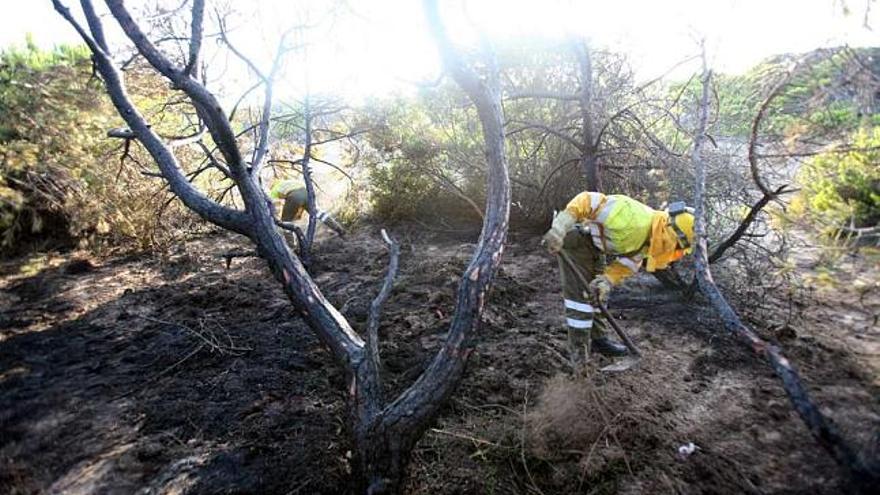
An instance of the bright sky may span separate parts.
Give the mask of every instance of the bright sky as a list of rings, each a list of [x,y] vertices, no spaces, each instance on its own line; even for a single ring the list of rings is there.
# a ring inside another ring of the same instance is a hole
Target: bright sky
[[[638,77],[647,80],[660,75],[678,62],[697,53],[696,40],[705,36],[713,68],[726,72],[741,72],[768,55],[845,44],[856,46],[880,45],[880,3],[876,0],[846,0],[853,13],[844,16],[840,0],[456,0],[442,2],[443,15],[455,39],[465,43],[471,42],[476,28],[486,32],[493,39],[520,39],[529,35],[551,38],[572,34],[585,34],[595,46],[629,53]],[[307,60],[298,55],[288,65],[285,88],[279,92],[293,94],[302,90],[302,66],[308,67],[310,88],[359,97],[413,87],[412,82],[435,79],[439,61],[418,0],[350,0],[351,7],[340,15],[329,30],[314,34]],[[39,45],[79,41],[74,31],[53,12],[50,1],[0,0],[4,13],[0,20],[0,45],[23,41],[26,32],[32,33]],[[238,22],[232,37],[241,50],[267,61],[273,38],[288,24],[297,22],[295,0],[263,0],[232,3],[239,9],[257,9]],[[873,7],[868,20],[874,31],[863,27],[865,5],[870,2]],[[678,70],[681,75],[697,69],[697,61]],[[128,5],[137,6],[143,3],[129,0]],[[65,0],[73,8],[80,2]]]

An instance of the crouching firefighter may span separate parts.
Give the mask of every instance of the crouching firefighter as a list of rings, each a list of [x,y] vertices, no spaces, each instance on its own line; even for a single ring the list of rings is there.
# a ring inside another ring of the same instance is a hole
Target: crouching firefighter
[[[289,222],[302,219],[304,213],[308,211],[308,196],[306,187],[299,180],[279,180],[274,183],[269,194],[272,201],[283,201],[281,213],[281,222]],[[327,212],[316,208],[316,218],[329,228],[341,236],[345,233],[340,224]],[[297,238],[290,232],[285,229],[284,234],[290,248],[295,249],[297,245]]]
[[[563,250],[568,256],[558,256],[559,260],[566,320],[572,363],[576,369],[580,368],[588,357],[584,355],[589,350],[610,356],[621,356],[627,353],[626,347],[609,339],[605,334],[606,324],[594,302],[606,305],[613,286],[638,272],[643,264],[648,272],[666,269],[669,264],[692,252],[694,216],[693,211],[682,202],[673,203],[666,210],[655,210],[632,198],[622,195],[607,195],[596,192],[581,192],[570,201],[565,210],[556,215],[551,228],[543,237],[544,244],[550,253],[559,254]],[[577,269],[589,285],[585,287],[575,271]],[[593,297],[592,301],[584,297],[585,292]],[[565,261],[572,260],[577,267]]]

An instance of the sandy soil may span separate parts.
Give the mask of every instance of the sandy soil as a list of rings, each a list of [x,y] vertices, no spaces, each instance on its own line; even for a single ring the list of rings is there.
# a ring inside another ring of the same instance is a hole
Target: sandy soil
[[[341,371],[294,313],[258,259],[238,259],[228,271],[219,255],[243,243],[228,236],[195,240],[168,257],[90,258],[83,254],[49,255],[37,263],[20,260],[3,265],[0,286],[0,493],[140,494],[179,493],[337,493],[346,489],[346,449]],[[639,368],[625,373],[569,378],[555,261],[537,249],[537,238],[512,236],[485,315],[480,344],[459,391],[415,451],[409,493],[839,493],[844,489],[833,461],[811,440],[770,369],[730,339],[705,304],[664,291],[652,277],[641,276],[614,294],[611,307],[647,354]],[[780,342],[825,411],[863,446],[880,427],[880,294],[876,273],[858,269],[862,282],[819,287],[799,303],[794,321],[789,306],[756,322],[764,337]],[[400,274],[379,333],[389,395],[414,381],[445,336],[458,276],[472,254],[474,237],[413,231],[398,232],[403,245]],[[364,327],[368,305],[379,286],[387,258],[376,229],[364,228],[345,239],[322,238],[315,274],[326,295],[359,328]],[[698,448],[692,455],[679,455],[678,447],[693,442]]]

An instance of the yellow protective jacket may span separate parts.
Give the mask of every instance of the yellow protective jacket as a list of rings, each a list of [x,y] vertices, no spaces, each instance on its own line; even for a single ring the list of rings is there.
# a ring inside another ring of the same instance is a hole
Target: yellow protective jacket
[[[302,189],[305,190],[305,187],[301,181],[292,179],[286,180],[278,180],[273,184],[269,194],[271,199],[279,200],[284,198],[291,192],[298,189]]]
[[[595,246],[614,259],[607,265],[604,273],[613,284],[617,284],[626,278],[636,273],[644,261],[648,272],[665,269],[670,263],[682,257],[686,252],[679,248],[675,232],[669,225],[669,214],[665,211],[653,209],[636,200],[624,195],[607,195],[596,192],[581,192],[568,203],[566,210],[581,224],[588,227]]]

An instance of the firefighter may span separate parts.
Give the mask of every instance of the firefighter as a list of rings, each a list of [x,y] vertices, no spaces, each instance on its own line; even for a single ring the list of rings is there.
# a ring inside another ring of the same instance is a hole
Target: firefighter
[[[590,285],[585,288],[571,266],[559,257],[566,322],[573,364],[576,368],[585,361],[585,348],[609,356],[621,356],[627,353],[627,348],[605,336],[605,322],[599,316],[593,301],[606,306],[612,287],[638,272],[643,265],[648,272],[665,269],[671,263],[692,252],[694,233],[694,212],[682,202],[677,202],[662,210],[655,210],[625,195],[607,195],[596,192],[581,192],[570,201],[565,210],[556,215],[550,229],[543,237],[544,246],[554,255],[563,250],[576,264]],[[583,296],[585,292],[593,296],[592,302]]]
[[[308,209],[308,197],[307,190],[301,181],[289,179],[290,180],[279,180],[274,183],[269,194],[270,198],[274,201],[283,201],[281,216],[281,222],[290,222],[296,220],[300,220]],[[344,230],[338,222],[328,213],[316,208],[316,218],[332,230],[341,236],[344,235]],[[284,231],[285,237],[291,246],[296,246],[296,239],[290,232]]]

